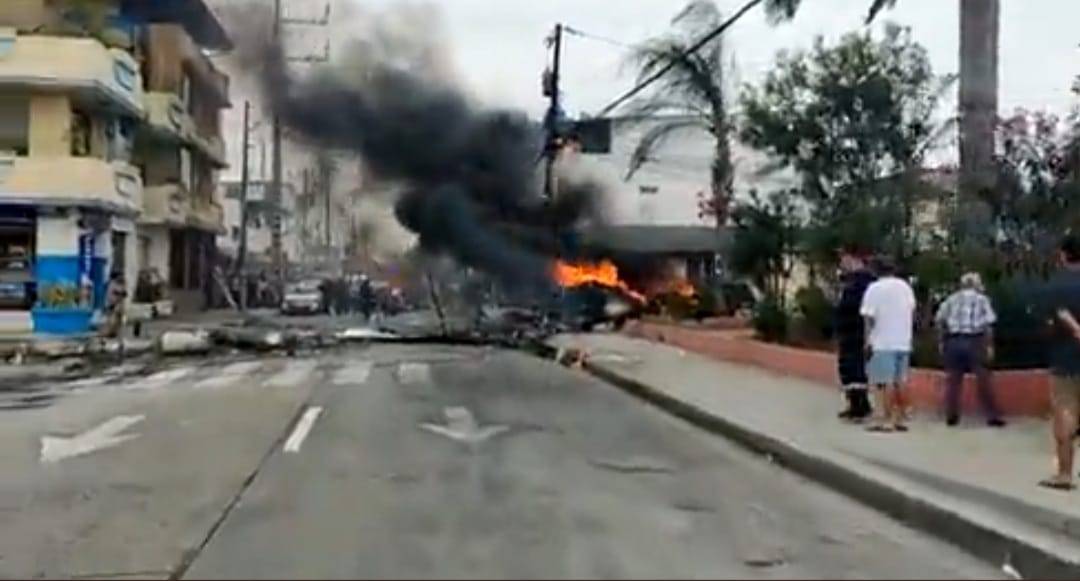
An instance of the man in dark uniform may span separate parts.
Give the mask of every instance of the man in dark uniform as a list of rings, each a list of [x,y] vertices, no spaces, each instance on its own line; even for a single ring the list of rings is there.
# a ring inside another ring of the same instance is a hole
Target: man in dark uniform
[[[835,315],[835,328],[838,341],[838,367],[840,382],[848,407],[838,414],[842,420],[860,421],[870,416],[872,412],[868,391],[868,380],[866,372],[866,358],[865,325],[860,311],[864,294],[876,277],[867,267],[864,253],[848,248],[842,252],[840,264],[842,272],[841,277],[843,288]]]

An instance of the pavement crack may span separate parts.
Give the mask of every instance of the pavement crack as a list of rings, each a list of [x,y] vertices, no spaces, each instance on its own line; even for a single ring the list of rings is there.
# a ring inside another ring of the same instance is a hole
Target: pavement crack
[[[598,468],[620,473],[635,474],[670,474],[675,472],[675,468],[671,466],[652,459],[636,457],[624,460],[618,459],[590,459],[589,463]]]
[[[186,551],[182,556],[180,562],[169,575],[168,580],[174,581],[182,578],[209,544],[241,500],[244,494],[251,486],[259,474],[278,448],[281,447],[291,432],[293,427],[309,407],[313,397],[309,396],[298,408],[294,415],[285,425],[283,430],[272,443],[251,472],[242,483],[239,489],[226,505],[221,513],[211,526],[207,533],[200,543],[195,547]]]

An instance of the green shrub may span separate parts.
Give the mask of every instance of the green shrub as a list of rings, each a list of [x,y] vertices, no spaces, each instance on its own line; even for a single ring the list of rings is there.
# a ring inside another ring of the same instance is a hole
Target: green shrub
[[[753,325],[758,337],[766,342],[781,343],[788,339],[790,328],[790,316],[780,300],[773,296],[768,296],[757,305],[754,312]]]
[[[1002,369],[1028,369],[1045,367],[1048,362],[1046,354],[1047,349],[1044,323],[1034,315],[1034,304],[1038,282],[1027,280],[1000,281],[987,290],[998,317],[998,322],[995,326],[996,359],[995,366]]]
[[[798,316],[795,325],[799,339],[806,342],[822,342],[832,337],[833,315],[834,309],[824,292],[819,286],[807,286],[798,290],[795,296],[796,310]]]

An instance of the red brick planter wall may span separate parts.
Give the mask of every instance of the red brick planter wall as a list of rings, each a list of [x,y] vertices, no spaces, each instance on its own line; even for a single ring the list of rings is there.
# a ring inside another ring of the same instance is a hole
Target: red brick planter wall
[[[754,366],[782,374],[817,382],[825,388],[835,389],[838,382],[835,355],[821,352],[765,343],[753,339],[752,332],[747,330],[717,331],[676,325],[647,322],[634,322],[624,330],[628,335],[666,343],[697,353],[728,362]],[[1045,416],[1050,410],[1050,376],[1044,371],[1002,371],[994,374],[994,386],[999,406],[1006,415],[1019,416]],[[942,409],[945,380],[944,372],[927,369],[915,369],[912,375],[909,392],[913,405],[920,410],[938,412]],[[974,382],[969,376],[963,397],[964,413],[980,413]]]

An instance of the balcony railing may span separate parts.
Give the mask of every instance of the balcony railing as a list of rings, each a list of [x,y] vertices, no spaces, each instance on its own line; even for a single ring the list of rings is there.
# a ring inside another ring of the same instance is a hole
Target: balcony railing
[[[139,212],[142,204],[143,184],[137,169],[127,163],[111,162],[94,158],[54,157],[0,157],[0,197],[7,202],[41,205],[98,207],[106,210],[133,215]]]
[[[189,197],[185,189],[181,184],[174,183],[154,186],[147,186],[144,190],[142,212],[139,218],[139,224],[152,225],[184,226],[187,224],[190,205],[188,201]]]
[[[16,35],[13,29],[0,29],[0,89],[26,89],[68,90],[98,101],[102,100],[136,115],[142,115],[142,81],[138,65],[131,55],[119,49],[110,49],[96,39],[26,35]]]
[[[192,200],[191,210],[188,219],[188,224],[192,227],[211,232],[222,234],[226,233],[224,226],[224,210],[222,206],[215,201],[211,202],[196,200]]]
[[[227,167],[227,162],[224,142],[220,136],[202,134],[179,98],[175,94],[166,92],[152,92],[147,94],[145,99],[149,126],[156,132],[194,148],[220,168]]]

